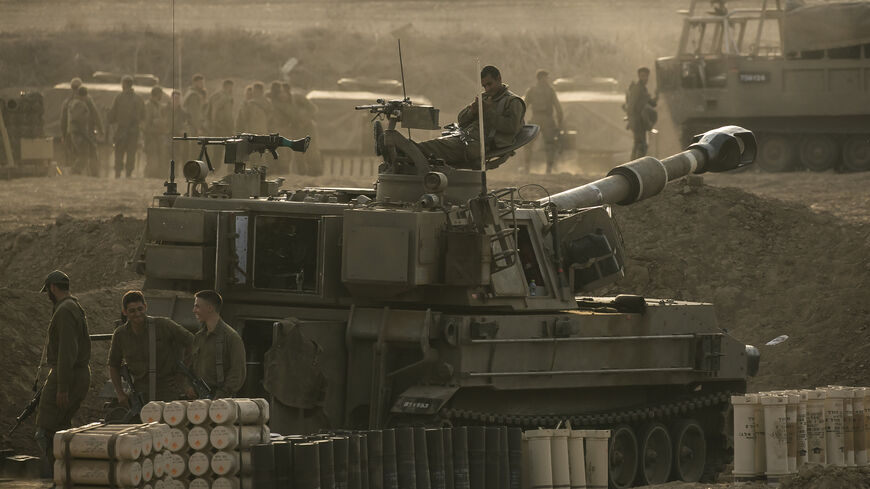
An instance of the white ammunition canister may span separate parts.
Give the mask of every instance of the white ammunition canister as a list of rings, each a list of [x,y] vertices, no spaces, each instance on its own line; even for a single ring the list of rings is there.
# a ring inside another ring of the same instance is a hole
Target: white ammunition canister
[[[845,440],[843,420],[844,416],[844,394],[840,389],[832,388],[826,389],[825,408],[825,424],[827,465],[846,466]]]
[[[156,453],[153,457],[153,465],[154,477],[155,479],[162,478],[165,473],[165,464],[164,457],[162,453]]]
[[[141,464],[142,482],[149,482],[153,479],[154,475],[154,467],[153,460],[148,457],[141,459]]]
[[[808,461],[807,425],[807,403],[808,399],[806,391],[800,391],[799,396],[797,427],[797,436],[798,440],[797,455],[797,467],[798,469]]]
[[[183,424],[187,422],[187,401],[171,401],[173,402],[166,403],[163,408],[163,421],[171,427],[175,427]]]
[[[552,430],[551,447],[552,466],[553,476],[553,489],[570,489],[570,470],[568,448],[568,438],[571,430],[563,429]]]
[[[733,474],[737,480],[752,480],[762,475],[756,471],[755,462],[756,437],[755,430],[755,411],[759,401],[757,395],[748,394],[743,396],[732,396],[731,401],[733,408],[734,421],[733,425],[734,455],[734,465]]]
[[[172,453],[169,458],[165,475],[174,478],[180,478],[187,475],[188,457],[186,453],[182,454],[178,453]]]
[[[208,412],[212,401],[209,399],[197,399],[199,400],[190,401],[187,406],[187,418],[190,423],[196,425],[202,424],[208,420]]]
[[[571,489],[586,489],[587,487],[584,442],[584,432],[581,430],[572,430],[568,439],[568,451],[570,471],[570,481]]]
[[[210,464],[213,473],[220,476],[230,475],[234,475],[239,471],[240,465],[239,453],[232,451],[219,451],[212,455]]]
[[[176,427],[168,430],[167,444],[165,444],[165,448],[167,448],[173,452],[179,452],[187,448],[187,444],[188,430],[185,428],[180,428]]]
[[[149,423],[154,422],[163,423],[163,408],[165,404],[163,401],[151,401],[143,406],[140,411],[140,417],[143,423]]]
[[[758,402],[755,406],[755,413],[754,417],[755,425],[755,472],[760,476],[764,474],[766,470],[765,426],[764,415],[764,407],[760,401],[767,394],[758,394]]]
[[[854,435],[855,455],[855,461],[857,466],[866,466],[870,461],[868,459],[866,430],[867,432],[866,420],[867,404],[866,395],[867,387],[859,387],[853,389],[854,393],[853,406]]]
[[[136,461],[117,461],[86,459],[72,459],[70,463],[69,472],[71,482],[75,485],[99,485],[103,486],[110,485],[133,487],[138,486],[141,481],[141,464]],[[54,482],[59,486],[66,482],[66,466],[62,460],[56,460],[54,467]],[[111,481],[109,476],[114,473],[115,480]]]
[[[786,414],[787,432],[787,460],[789,473],[797,473],[798,440],[798,428],[797,423],[798,419],[798,409],[800,402],[800,395],[789,392],[787,395]]]
[[[765,474],[769,482],[775,482],[789,473],[788,458],[788,444],[786,410],[788,400],[787,396],[773,395],[761,397],[761,403],[764,409],[764,419],[765,433],[764,437],[766,466]]]
[[[142,455],[142,438],[135,432],[125,433],[99,432],[88,430],[72,434],[69,440],[69,453],[72,458],[89,459],[109,459],[136,460]],[[65,430],[56,433],[53,440],[53,454],[56,459],[65,458],[66,444],[63,440],[69,431]],[[114,437],[114,446],[113,453],[109,453],[110,443]]]
[[[164,479],[160,479],[155,481],[153,485],[153,489],[166,489],[166,485]]]
[[[610,437],[610,430],[585,430],[584,438],[585,444],[586,466],[587,489],[606,489],[608,486],[608,441]]]
[[[844,396],[843,403],[844,407],[843,416],[844,444],[846,466],[856,467],[855,456],[854,421],[854,412],[853,408],[854,400],[854,392],[852,388],[845,387],[840,389]]]
[[[189,482],[188,489],[210,489],[209,481],[203,478],[197,478]]]
[[[267,424],[270,419],[270,411],[269,404],[267,400],[263,398],[255,398],[250,400],[254,401],[258,405],[260,409],[261,415],[260,414],[262,424]]]
[[[240,489],[240,480],[236,477],[219,477],[214,480],[211,489]]]
[[[248,448],[254,445],[268,441],[269,437],[265,427],[256,425],[252,426],[241,426],[243,427],[224,425],[226,426],[215,426],[212,430],[209,436],[209,440],[212,446],[219,450],[242,448]]]
[[[827,462],[826,419],[825,408],[826,392],[822,390],[807,390],[805,393],[807,397],[807,439],[808,463],[825,465]]]
[[[219,399],[213,401],[209,408],[209,418],[216,424],[240,424],[245,425],[264,424],[263,415],[260,405],[252,400],[248,399]]]
[[[201,477],[207,474],[210,469],[210,461],[208,455],[203,452],[196,452],[190,455],[188,462],[188,468],[192,476]]]
[[[553,478],[551,448],[552,442],[551,430],[529,430],[522,435],[528,442],[531,487],[543,489],[551,489],[553,486]]]
[[[187,439],[189,447],[193,450],[203,450],[209,447],[209,432],[204,426],[193,426],[188,433]]]

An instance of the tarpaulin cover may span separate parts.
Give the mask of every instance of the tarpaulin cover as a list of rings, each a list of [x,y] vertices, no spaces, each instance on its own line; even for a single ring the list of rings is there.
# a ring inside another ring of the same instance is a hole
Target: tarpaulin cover
[[[786,53],[853,46],[870,43],[870,2],[843,2],[798,6],[785,12],[782,27],[783,46]]]

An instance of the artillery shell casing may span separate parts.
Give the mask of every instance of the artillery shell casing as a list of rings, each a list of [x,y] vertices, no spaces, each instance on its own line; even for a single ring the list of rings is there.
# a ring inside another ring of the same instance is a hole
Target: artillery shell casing
[[[292,468],[292,446],[290,442],[284,441],[278,441],[273,443],[275,476],[275,486],[280,489],[284,489],[291,484]]]
[[[383,474],[382,435],[380,431],[373,430],[366,432],[367,440],[368,470],[369,489],[383,489]]]
[[[520,489],[522,481],[522,428],[507,428],[508,446],[509,480],[508,489]],[[581,449],[582,447],[582,439],[581,441]],[[581,456],[581,461],[583,460]]]
[[[319,446],[314,443],[293,443],[293,450],[294,467],[293,474],[293,487],[296,489],[320,489],[320,473]]]
[[[440,428],[425,429],[426,444],[429,468],[430,480],[431,489],[445,489],[445,477],[444,460],[443,439]]]
[[[394,429],[383,429],[382,434],[383,460],[383,489],[398,489],[397,461],[396,446],[396,435]]]
[[[444,452],[445,489],[454,489],[454,476],[452,440],[451,428],[441,428],[442,436],[442,444]]]
[[[360,473],[360,485],[361,489],[370,489],[369,461],[368,454],[368,437],[366,433],[359,433]]]
[[[332,440],[321,440],[314,443],[318,446],[320,461],[320,485],[321,489],[335,489],[334,456]]]
[[[468,431],[466,427],[455,427],[452,430],[453,466],[453,471],[454,489],[470,489],[468,447]]]
[[[417,489],[431,489],[431,482],[429,470],[427,445],[425,428],[419,427],[414,427],[414,448],[416,479],[416,485]]]
[[[416,489],[416,476],[415,461],[414,438],[414,430],[410,427],[400,427],[395,429],[396,439],[397,473],[399,487],[403,489]]]
[[[260,489],[276,489],[276,480],[275,453],[273,444],[263,443],[252,446],[250,450],[250,463],[253,487]]]
[[[361,437],[356,434],[351,434],[348,439],[348,489],[361,489],[361,477],[362,473],[360,455],[360,445]],[[409,489],[414,489],[413,487]]]
[[[349,441],[347,437],[341,436],[332,438],[333,450],[335,481],[335,485],[336,489],[348,489],[348,474],[349,452]]]

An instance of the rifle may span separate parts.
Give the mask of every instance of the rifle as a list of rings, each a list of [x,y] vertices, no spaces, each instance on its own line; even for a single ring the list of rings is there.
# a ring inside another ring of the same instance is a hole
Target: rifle
[[[16,429],[28,418],[33,414],[39,404],[44,386],[44,385],[35,390],[34,395],[28,404],[16,418],[16,422],[8,432],[6,436],[11,436]]]
[[[138,417],[143,407],[146,403],[143,394],[135,389],[132,377],[130,373],[128,365],[126,363],[121,365],[120,369],[120,374],[122,378],[130,386],[129,403],[129,409],[127,413],[120,422],[122,423],[129,423]]]
[[[202,399],[213,399],[214,391],[202,378],[195,376],[191,370],[180,360],[178,360],[177,365],[184,376],[187,377],[196,392],[197,398]]]

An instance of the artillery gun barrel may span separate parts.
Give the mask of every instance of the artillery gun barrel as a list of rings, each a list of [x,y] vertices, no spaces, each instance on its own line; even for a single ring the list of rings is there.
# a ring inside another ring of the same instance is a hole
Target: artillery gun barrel
[[[581,208],[609,204],[628,205],[658,194],[662,191],[668,182],[693,173],[700,174],[708,171],[717,172],[732,170],[753,162],[756,152],[756,143],[754,135],[749,131],[736,126],[725,126],[696,136],[687,150],[672,156],[659,160],[653,157],[644,157],[613,168],[605,178],[538,200],[542,204],[552,203],[561,209]]]

